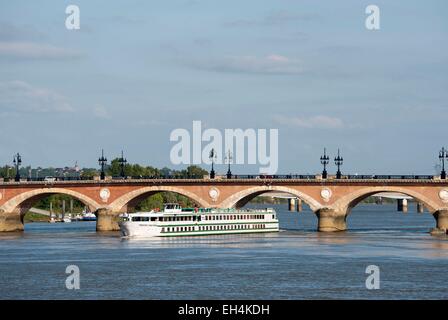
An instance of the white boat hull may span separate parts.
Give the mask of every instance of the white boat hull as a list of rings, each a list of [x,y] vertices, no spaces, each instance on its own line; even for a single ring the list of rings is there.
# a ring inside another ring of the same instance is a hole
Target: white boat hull
[[[123,219],[118,223],[123,237],[164,237],[197,236],[210,235],[279,232],[279,226],[275,211],[271,209],[263,211],[212,211],[205,214],[197,213],[181,213],[177,214],[169,213],[148,213],[124,214]]]

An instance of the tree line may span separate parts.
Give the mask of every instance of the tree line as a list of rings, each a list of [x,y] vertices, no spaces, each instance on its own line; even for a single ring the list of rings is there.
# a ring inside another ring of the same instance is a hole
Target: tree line
[[[180,177],[201,177],[208,174],[208,171],[194,165],[192,165],[182,170],[176,170],[165,167],[160,169],[152,166],[144,166],[137,164],[133,164],[127,163],[124,167],[124,172],[125,176],[140,177],[165,177],[169,176]],[[87,179],[100,175],[100,170],[95,168],[84,168],[77,170],[69,167],[59,168],[48,167],[44,168],[40,167],[34,168],[27,166],[25,167],[21,167],[19,172],[22,179],[31,178],[58,177],[78,177]],[[121,167],[119,158],[114,158],[105,168],[105,174],[108,176],[119,176],[121,173]],[[0,168],[0,177],[6,179],[13,179],[16,174],[15,166],[5,165]]]

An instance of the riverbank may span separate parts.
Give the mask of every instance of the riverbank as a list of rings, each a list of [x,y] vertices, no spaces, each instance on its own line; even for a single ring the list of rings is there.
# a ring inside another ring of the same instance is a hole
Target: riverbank
[[[36,213],[28,212],[27,212],[24,217],[24,221],[25,223],[40,222],[49,222],[49,216],[44,215]]]

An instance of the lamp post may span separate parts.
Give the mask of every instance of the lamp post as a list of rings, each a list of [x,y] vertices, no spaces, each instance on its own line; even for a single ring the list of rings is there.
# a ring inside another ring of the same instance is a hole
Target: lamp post
[[[119,161],[118,159],[120,166],[120,176],[124,178],[125,176],[125,171],[124,173],[125,166],[127,162],[128,161],[124,158],[123,154],[123,150],[121,153],[121,158],[119,158]]]
[[[210,179],[214,179],[215,177],[214,165],[214,161],[217,157],[217,155],[214,149],[211,149],[209,156],[209,158],[211,161],[212,166],[211,168],[210,175]]]
[[[100,167],[101,165],[101,170],[100,179],[103,180],[105,179],[105,166],[107,163],[107,158],[104,157],[104,151],[102,148],[102,153],[100,158],[98,160]]]
[[[16,171],[15,181],[18,182],[20,181],[20,177],[19,168],[22,162],[21,157],[19,153],[17,153],[14,157],[13,161]]]
[[[446,174],[445,167],[444,162],[445,164],[445,159],[448,159],[448,155],[447,150],[443,147],[439,153],[439,158],[442,164],[441,179],[446,179]]]
[[[330,156],[326,155],[326,148],[324,148],[324,152],[323,156],[320,157],[320,161],[323,166],[322,179],[327,179],[327,172],[326,167],[329,163],[329,157]]]
[[[338,169],[337,170],[336,177],[337,179],[341,179],[342,174],[341,176],[340,165],[341,167],[343,163],[343,159],[340,155],[340,152],[338,148],[338,154],[336,158],[335,156],[334,162],[335,160],[335,165],[336,165]]]
[[[227,179],[231,179],[232,177],[232,175],[230,167],[231,162],[233,159],[232,154],[229,149],[226,158],[226,162],[227,160],[228,164]]]

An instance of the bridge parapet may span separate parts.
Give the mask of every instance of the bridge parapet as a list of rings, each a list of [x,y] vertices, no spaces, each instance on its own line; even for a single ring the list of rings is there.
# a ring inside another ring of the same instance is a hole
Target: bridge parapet
[[[302,200],[318,215],[322,225],[329,224],[331,219],[335,219],[335,230],[342,229],[341,216],[347,216],[355,205],[370,195],[382,192],[400,193],[412,197],[422,203],[435,217],[445,217],[445,214],[436,216],[435,213],[448,208],[448,181],[439,179],[358,179],[349,179],[352,175],[342,179],[322,179],[285,176],[255,178],[209,179],[199,178],[175,179],[157,178],[143,179],[80,180],[0,182],[0,209],[4,224],[10,223],[13,213],[17,215],[16,221],[21,220],[21,214],[36,201],[50,194],[67,194],[83,202],[93,211],[99,210],[98,230],[115,230],[116,226],[110,218],[136,205],[140,201],[157,192],[174,192],[187,197],[200,206],[230,208],[228,207],[242,206],[256,196],[268,192],[284,192]],[[328,227],[318,227],[324,231],[330,231]],[[442,226],[445,220],[440,218]]]
[[[267,184],[279,183],[296,184],[309,184],[332,185],[357,184],[369,184],[373,185],[384,184],[427,184],[448,185],[448,180],[436,179],[348,179],[288,179],[261,178],[257,179],[222,179],[218,180],[212,179],[131,179],[109,180],[69,180],[47,181],[22,181],[18,182],[14,181],[0,181],[0,187],[29,186],[50,186],[60,185],[64,186],[77,185],[116,185],[139,184],[205,184],[209,185],[222,184],[252,184],[256,182]]]

